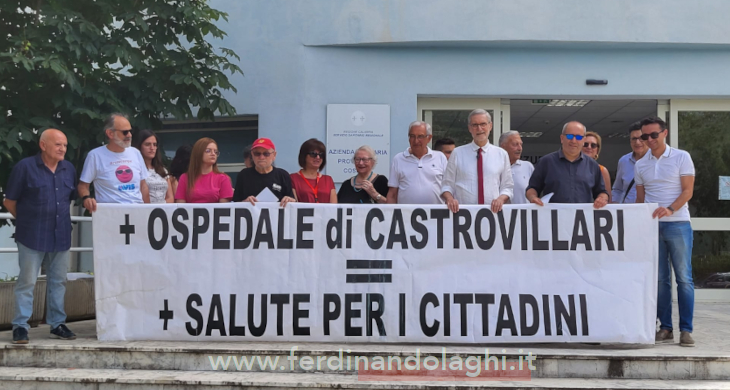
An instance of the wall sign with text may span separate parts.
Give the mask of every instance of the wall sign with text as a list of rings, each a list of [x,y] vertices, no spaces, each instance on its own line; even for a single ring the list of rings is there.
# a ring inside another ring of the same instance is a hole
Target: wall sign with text
[[[377,156],[377,164],[373,171],[378,174],[388,175],[390,163],[390,105],[370,104],[328,104],[327,109],[327,160],[326,173],[332,177],[335,183],[340,183],[357,174],[352,158],[356,150],[363,145],[368,145],[374,150]]]

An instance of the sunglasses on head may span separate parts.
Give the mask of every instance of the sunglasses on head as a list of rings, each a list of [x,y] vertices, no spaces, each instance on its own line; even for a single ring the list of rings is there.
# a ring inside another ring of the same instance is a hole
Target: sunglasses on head
[[[641,139],[645,141],[648,140],[649,140],[649,138],[653,139],[657,139],[661,133],[662,132],[654,132],[647,134],[643,134],[641,135]]]
[[[318,157],[323,159],[325,155],[323,152],[320,152],[312,151],[306,154],[313,158],[317,158]]]
[[[263,156],[266,157],[270,157],[273,153],[267,151],[265,152],[252,152],[252,153],[255,157],[259,157]]]
[[[586,136],[582,135],[566,134],[565,135],[566,139],[571,140],[575,139],[574,138],[579,141],[583,139]]]
[[[598,144],[597,143],[593,143],[585,142],[583,146],[585,147],[589,147],[593,149],[598,148]]]

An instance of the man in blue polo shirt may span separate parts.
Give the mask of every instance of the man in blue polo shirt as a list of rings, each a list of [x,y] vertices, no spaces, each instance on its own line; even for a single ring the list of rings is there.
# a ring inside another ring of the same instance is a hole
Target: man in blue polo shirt
[[[629,128],[630,144],[633,151],[621,157],[618,162],[617,172],[612,191],[612,203],[635,203],[636,197],[636,191],[634,169],[637,162],[645,155],[648,150],[646,143],[641,137],[642,133],[640,120],[632,124]]]
[[[49,129],[42,132],[39,143],[41,154],[23,159],[14,166],[7,184],[4,205],[16,219],[15,239],[18,247],[18,257],[20,272],[14,291],[15,297],[15,315],[12,322],[13,332],[13,344],[27,344],[29,326],[27,322],[32,313],[34,286],[42,264],[46,264],[47,280],[47,306],[46,321],[51,327],[51,337],[67,340],[75,339],[76,335],[65,326],[66,315],[64,307],[66,275],[68,268],[71,233],[70,202],[76,198],[76,172],[72,164],[64,160],[67,147],[67,138],[60,130]]]

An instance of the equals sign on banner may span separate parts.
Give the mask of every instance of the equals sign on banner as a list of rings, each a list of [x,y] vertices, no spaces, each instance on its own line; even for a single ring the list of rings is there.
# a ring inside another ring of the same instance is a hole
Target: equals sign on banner
[[[348,273],[346,276],[346,283],[392,283],[392,273]],[[346,265],[347,270],[392,270],[392,260],[347,260]]]

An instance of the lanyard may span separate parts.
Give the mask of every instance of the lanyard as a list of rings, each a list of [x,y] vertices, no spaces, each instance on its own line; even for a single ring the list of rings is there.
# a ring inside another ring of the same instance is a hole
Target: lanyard
[[[318,185],[321,174],[318,173],[316,179],[315,186],[313,187],[306,177],[303,174],[301,170],[300,169],[299,174],[303,179],[306,184],[312,189],[314,196],[314,202],[319,204],[318,199]]]

